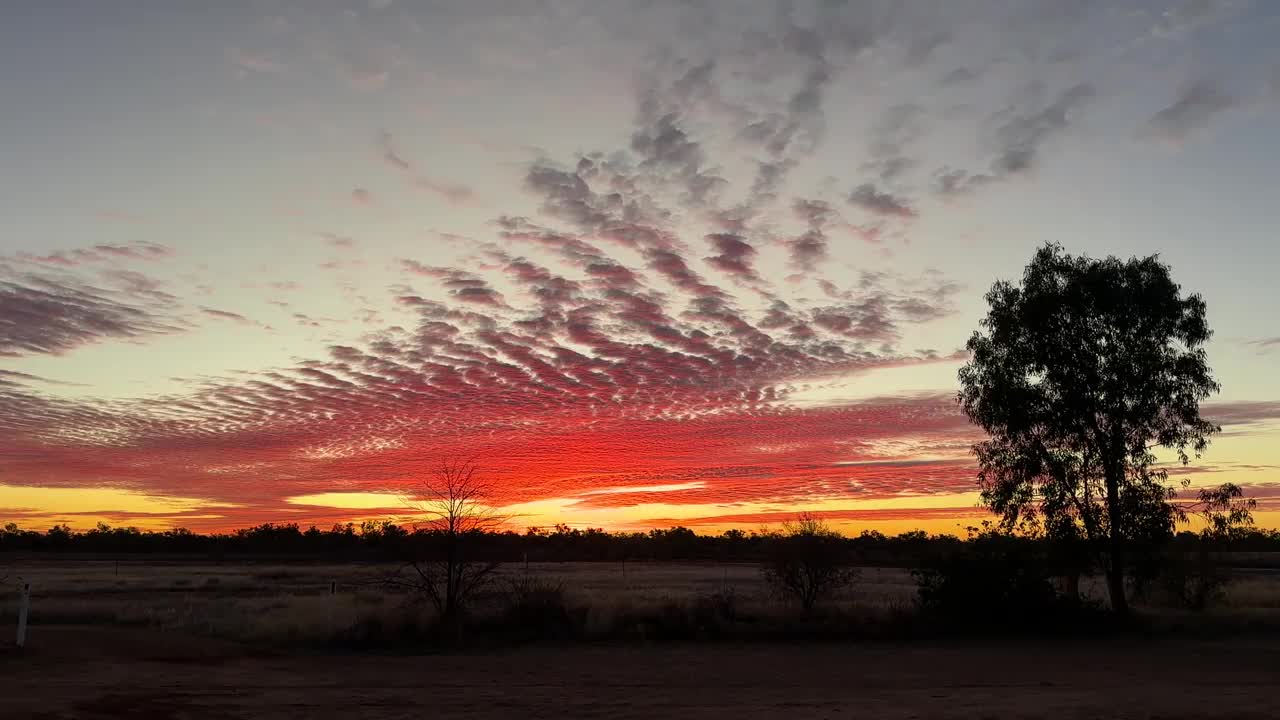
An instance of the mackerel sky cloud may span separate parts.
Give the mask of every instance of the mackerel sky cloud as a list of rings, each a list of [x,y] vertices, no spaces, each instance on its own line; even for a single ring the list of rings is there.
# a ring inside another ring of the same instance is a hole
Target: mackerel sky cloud
[[[1016,277],[1039,243],[1097,255],[1161,253],[1185,288],[1204,294],[1216,333],[1209,355],[1224,389],[1207,410],[1226,430],[1188,478],[1246,485],[1261,502],[1260,521],[1280,525],[1280,373],[1275,373],[1277,217],[1280,10],[1259,2],[957,2],[752,0],[740,3],[565,0],[556,2],[300,3],[281,0],[189,9],[154,1],[113,8],[54,2],[12,12],[0,32],[5,160],[0,183],[0,520],[226,528],[268,521],[322,524],[401,513],[401,497],[442,457],[476,457],[519,524],[753,526],[811,509],[848,528],[956,530],[978,519],[970,445],[978,436],[955,409],[955,373],[992,281]],[[92,492],[93,501],[67,503],[68,489]]]

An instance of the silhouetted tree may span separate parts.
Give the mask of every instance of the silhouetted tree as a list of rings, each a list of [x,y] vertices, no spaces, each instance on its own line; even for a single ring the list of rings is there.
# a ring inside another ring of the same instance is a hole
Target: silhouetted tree
[[[857,571],[850,566],[846,543],[841,535],[827,526],[821,519],[803,512],[796,520],[784,522],[781,535],[774,538],[769,557],[761,569],[767,583],[779,594],[791,597],[799,602],[804,613],[811,614],[817,602],[849,584],[856,577]]]
[[[1061,542],[1084,542],[1105,572],[1112,606],[1118,614],[1128,613],[1124,586],[1127,547],[1167,540],[1181,515],[1165,472],[1155,466],[1154,448],[1173,449],[1185,465],[1189,450],[1199,456],[1218,427],[1199,416],[1199,402],[1217,390],[1202,347],[1212,334],[1205,320],[1205,305],[1199,294],[1184,295],[1157,256],[1126,260],[1067,255],[1057,244],[1038,249],[1019,285],[998,281],[986,296],[991,310],[966,345],[973,357],[960,371],[959,402],[969,419],[987,431],[991,438],[975,445],[983,501],[1011,527],[1024,517],[1042,521],[1047,536]]]
[[[415,497],[407,498],[406,502],[423,519],[414,527],[427,537],[423,556],[407,560],[406,571],[388,582],[424,594],[431,601],[445,624],[456,626],[470,599],[493,580],[500,563],[495,559],[483,557],[475,551],[479,541],[502,525],[508,518],[496,512],[490,504],[489,486],[478,476],[478,468],[472,460],[447,459],[442,461],[421,484]],[[385,537],[386,527],[378,529]]]

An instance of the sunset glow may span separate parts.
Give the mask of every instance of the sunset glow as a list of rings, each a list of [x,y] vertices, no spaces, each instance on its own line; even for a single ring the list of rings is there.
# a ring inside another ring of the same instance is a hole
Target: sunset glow
[[[682,524],[700,532],[760,528],[811,510],[842,530],[957,532],[982,520],[969,446],[981,436],[956,409],[956,374],[993,280],[1018,277],[1036,246],[1049,241],[1092,256],[1160,254],[1186,291],[1203,294],[1215,334],[1207,352],[1222,390],[1203,410],[1224,428],[1206,454],[1170,476],[1200,485],[1235,482],[1258,501],[1257,524],[1280,528],[1280,345],[1276,187],[1280,186],[1278,19],[1265,3],[1206,3],[1217,9],[1179,14],[1160,4],[1043,3],[1024,15],[997,13],[994,3],[641,3],[574,0],[548,3],[211,3],[196,14],[162,3],[84,5],[71,34],[70,11],[36,3],[0,23],[4,232],[0,239],[0,521],[41,529],[57,522],[223,530],[272,521],[322,526],[379,517],[413,522],[407,499],[442,458],[474,458],[513,529],[558,524],[634,531]]]

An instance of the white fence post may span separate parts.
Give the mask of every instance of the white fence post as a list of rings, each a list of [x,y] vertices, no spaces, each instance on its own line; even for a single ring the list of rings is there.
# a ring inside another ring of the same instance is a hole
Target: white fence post
[[[25,645],[30,599],[30,583],[24,582],[22,588],[20,599],[16,642],[17,648],[23,648]]]

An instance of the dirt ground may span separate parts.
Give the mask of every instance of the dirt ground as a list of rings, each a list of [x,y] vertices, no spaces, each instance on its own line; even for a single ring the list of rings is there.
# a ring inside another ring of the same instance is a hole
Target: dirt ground
[[[1129,639],[971,643],[823,645],[586,646],[427,656],[316,655],[255,656],[234,644],[155,631],[61,626],[33,629],[28,650],[0,649],[0,718],[401,718],[879,718],[1280,718],[1280,639],[1273,635],[1223,641]]]

